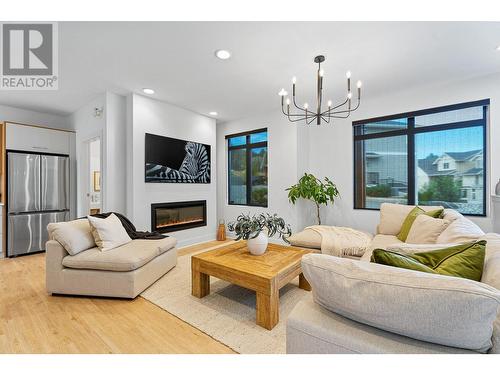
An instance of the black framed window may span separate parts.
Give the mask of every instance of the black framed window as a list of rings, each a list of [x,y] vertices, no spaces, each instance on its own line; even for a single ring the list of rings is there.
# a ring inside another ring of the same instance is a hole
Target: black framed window
[[[477,101],[358,121],[353,122],[354,146],[354,209],[378,209],[383,202],[406,204],[437,205],[455,209],[465,215],[486,216],[486,154],[487,120],[490,99]]]
[[[268,207],[268,155],[267,128],[226,136],[228,152],[228,204],[233,205],[242,205]]]

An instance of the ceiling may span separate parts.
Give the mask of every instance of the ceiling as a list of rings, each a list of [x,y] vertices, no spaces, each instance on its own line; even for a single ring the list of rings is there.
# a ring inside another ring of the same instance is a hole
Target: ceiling
[[[345,70],[352,70],[354,82],[358,79],[363,79],[364,97],[440,81],[460,80],[475,76],[500,72],[500,52],[495,50],[500,43],[500,22],[233,22],[61,22],[59,26],[59,91],[0,91],[0,104],[64,115],[73,112],[107,89],[123,95],[132,92],[141,93],[144,87],[152,88],[157,92],[151,96],[203,114],[217,110],[221,122],[249,116],[257,112],[279,110],[279,98],[277,94],[281,87],[289,88],[291,76],[296,75],[299,101],[313,101],[316,65],[312,61],[316,54],[325,54],[325,100],[341,101],[345,94]],[[232,52],[232,59],[222,61],[215,57],[213,52],[218,49],[226,49]]]

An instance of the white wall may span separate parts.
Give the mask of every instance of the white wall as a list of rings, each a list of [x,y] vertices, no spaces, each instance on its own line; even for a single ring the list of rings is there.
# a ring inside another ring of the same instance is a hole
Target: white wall
[[[309,168],[311,172],[319,176],[330,176],[337,185],[343,197],[338,201],[334,208],[328,208],[323,211],[326,224],[349,226],[374,232],[379,216],[379,211],[353,210],[353,156],[352,121],[362,119],[411,111],[489,98],[491,99],[489,128],[488,167],[488,178],[490,191],[494,191],[494,186],[500,177],[500,149],[498,145],[500,141],[500,74],[461,82],[457,82],[416,88],[390,94],[381,97],[371,98],[368,91],[360,108],[350,119],[335,121],[333,125],[309,128]],[[469,217],[486,231],[492,231],[492,223],[490,211],[488,207],[488,217]],[[487,191],[488,205],[490,193]]]
[[[179,240],[179,246],[215,239],[217,222],[217,213],[216,179],[217,173],[216,162],[216,125],[214,120],[164,102],[133,94],[127,98],[127,215],[139,230],[151,230],[150,213],[152,203],[195,200],[207,200],[207,226],[189,229],[170,233]],[[145,183],[145,133],[150,133],[175,138],[203,143],[211,145],[211,184],[156,183]]]
[[[295,211],[287,201],[285,188],[292,184],[306,171],[314,174],[318,177],[330,177],[338,185],[341,195],[334,205],[321,208],[323,223],[329,225],[348,226],[374,232],[379,219],[379,211],[353,210],[353,154],[352,121],[369,118],[489,98],[491,99],[489,128],[488,167],[488,205],[490,201],[489,196],[500,177],[500,74],[470,80],[415,88],[378,97],[372,97],[369,93],[369,83],[361,106],[349,119],[336,119],[333,124],[307,127],[290,123],[277,111],[219,125],[217,131],[218,149],[218,216],[227,220],[233,219],[241,212],[257,212],[263,209],[240,206],[227,206],[227,153],[224,135],[265,127],[270,128],[269,143],[269,207],[267,211],[279,213],[298,230],[314,223],[314,210],[312,204],[305,202],[299,202]],[[487,217],[469,217],[486,231],[492,231],[492,219],[489,207]]]
[[[94,117],[94,108],[105,108],[106,99],[105,94],[101,94],[78,110],[71,115],[71,122],[73,127],[76,131],[76,146],[77,168],[77,218],[88,214],[84,202],[86,198],[85,195],[88,190],[86,184],[88,180],[86,176],[89,168],[85,161],[87,141],[93,138],[101,137],[101,154],[104,158],[105,147],[104,136],[104,131],[106,122],[104,113],[101,117]],[[104,163],[101,172],[101,191],[104,191],[106,182]],[[104,211],[106,210],[105,202],[105,198],[101,193],[101,197]]]
[[[126,111],[126,97],[108,92],[106,94],[105,119],[105,130],[104,134],[105,150],[103,158],[105,173],[105,187],[104,191],[105,210],[119,212],[125,214],[126,210]]]
[[[76,132],[77,166],[77,181],[78,191],[77,216],[83,216],[88,214],[84,202],[87,189],[86,185],[88,169],[88,165],[85,165],[86,141],[96,137],[101,137],[101,153],[102,157],[101,180],[101,191],[102,207],[104,212],[111,211],[126,213],[126,98],[117,94],[106,92],[98,96],[71,115],[71,123]],[[95,116],[94,108],[101,108],[103,111],[101,116]]]
[[[297,207],[289,203],[285,189],[297,182],[297,176],[303,173],[304,165],[307,161],[307,155],[302,148],[298,150],[297,138],[298,130],[296,126],[291,124],[278,112],[272,112],[250,118],[217,124],[217,151],[218,183],[217,187],[218,217],[228,222],[234,220],[241,213],[248,213],[252,214],[264,212],[275,213],[284,218],[294,231],[302,222]],[[262,128],[268,128],[268,208],[233,205],[228,205],[227,196],[227,142],[224,136],[247,131],[255,130]]]
[[[40,125],[59,129],[72,130],[71,122],[68,116],[63,116],[39,112],[3,105],[0,104],[0,121],[9,121],[32,125]]]

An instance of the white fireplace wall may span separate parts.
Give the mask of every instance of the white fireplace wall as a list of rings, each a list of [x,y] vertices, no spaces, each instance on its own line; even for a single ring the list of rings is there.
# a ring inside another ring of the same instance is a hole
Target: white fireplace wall
[[[127,96],[127,150],[131,150],[127,154],[127,215],[139,230],[151,230],[151,203],[186,201],[207,200],[207,226],[167,233],[177,238],[179,242],[178,246],[184,246],[195,243],[215,239],[217,222],[216,183],[216,125],[215,120],[164,102],[159,101],[139,95],[134,94]],[[145,133],[193,141],[211,145],[211,184],[162,183],[145,183]]]

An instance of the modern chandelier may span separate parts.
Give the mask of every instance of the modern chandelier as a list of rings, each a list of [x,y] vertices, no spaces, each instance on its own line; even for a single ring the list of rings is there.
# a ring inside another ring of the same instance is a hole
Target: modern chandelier
[[[324,111],[322,107],[323,93],[323,84],[324,72],[321,68],[321,63],[325,61],[325,57],[322,55],[314,57],[314,62],[318,64],[317,77],[317,98],[316,111],[310,111],[308,103],[304,103],[302,107],[296,104],[296,77],[292,77],[292,98],[288,98],[288,93],[283,87],[280,92],[282,112],[292,122],[304,121],[308,125],[315,121],[318,126],[322,121],[329,123],[331,118],[346,118],[360,106],[362,81],[357,81],[357,104],[352,108],[352,101],[353,95],[351,89],[351,71],[346,72],[347,84],[347,90],[346,99],[338,105],[332,106],[332,101],[328,99],[327,106]],[[292,104],[298,112],[293,113],[289,110]]]

